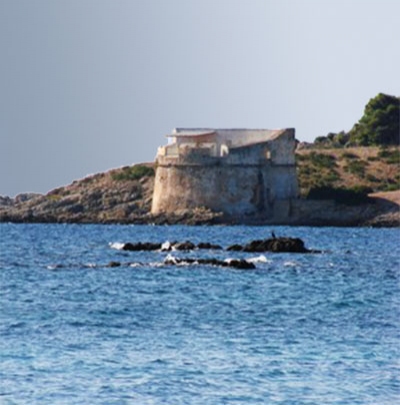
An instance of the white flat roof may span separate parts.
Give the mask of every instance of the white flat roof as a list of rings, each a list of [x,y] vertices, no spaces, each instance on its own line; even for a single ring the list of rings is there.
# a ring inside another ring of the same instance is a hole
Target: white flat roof
[[[165,136],[170,137],[187,137],[194,136],[192,137],[201,136],[215,134],[216,131],[214,130],[189,130],[185,131],[173,132],[172,134],[168,134]]]
[[[230,142],[230,148],[254,145],[256,144],[268,142],[276,139],[288,130],[295,130],[291,128],[281,129],[260,129],[238,128],[234,128],[230,129],[226,128],[174,128],[171,134],[167,135],[168,138],[186,138],[189,142],[197,140],[200,141],[202,137],[214,135],[217,140],[222,143],[225,142]]]

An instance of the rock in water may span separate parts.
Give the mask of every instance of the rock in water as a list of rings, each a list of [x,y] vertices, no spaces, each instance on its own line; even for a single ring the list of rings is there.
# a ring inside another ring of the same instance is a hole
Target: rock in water
[[[243,251],[243,246],[236,244],[232,245],[227,248],[227,251]]]
[[[208,249],[219,250],[223,248],[219,245],[213,244],[206,242],[202,242],[197,245],[198,250],[199,249]]]
[[[254,264],[245,260],[241,259],[232,259],[224,261],[213,258],[207,259],[180,258],[171,257],[167,257],[164,263],[168,265],[191,264],[209,265],[214,266],[229,267],[239,269],[254,269],[256,268]]]
[[[251,242],[247,244],[243,247],[243,251],[248,252],[264,252],[269,251],[278,253],[279,252],[309,253],[311,250],[306,249],[302,240],[298,238],[278,237],[280,238],[275,238],[260,240],[256,240]]]
[[[147,242],[143,243],[139,242],[134,244],[129,242],[123,245],[122,250],[131,251],[149,251],[160,250],[161,248],[161,243],[155,243]]]
[[[176,250],[191,250],[195,249],[196,246],[191,242],[189,241],[184,241],[186,242],[177,243],[173,245],[173,248]]]
[[[243,259],[232,259],[226,262],[230,268],[231,267],[238,269],[255,269],[256,267],[254,264],[254,263],[247,261]]]
[[[112,268],[116,267],[120,267],[121,265],[121,263],[119,262],[112,261],[108,263],[106,267]]]

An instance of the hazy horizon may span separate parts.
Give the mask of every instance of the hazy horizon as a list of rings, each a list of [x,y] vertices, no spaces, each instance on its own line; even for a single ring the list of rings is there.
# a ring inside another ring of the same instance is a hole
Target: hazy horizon
[[[306,0],[302,1],[254,0],[250,2],[235,0],[176,0],[164,1],[106,0],[33,1],[25,0],[1,0],[0,5],[0,49],[2,56],[0,67],[1,92],[0,97],[0,195],[14,196],[23,192],[45,192],[91,174],[135,163],[153,161],[158,147],[166,143],[165,135],[175,127],[256,128],[268,129],[294,127],[298,140],[311,142],[318,136],[349,129],[361,118],[366,103],[379,93],[400,96],[400,50],[397,46],[400,3],[388,0]]]

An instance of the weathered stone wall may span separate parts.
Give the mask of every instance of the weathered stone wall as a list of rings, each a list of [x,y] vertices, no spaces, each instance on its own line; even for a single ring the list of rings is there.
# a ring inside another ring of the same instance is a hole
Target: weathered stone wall
[[[268,146],[271,152],[271,159],[274,164],[281,165],[295,165],[295,149],[296,145],[295,140],[295,134],[294,129],[287,129],[275,139],[268,142]]]
[[[171,213],[199,207],[205,207],[235,216],[240,215],[253,215],[262,209],[261,205],[262,197],[260,190],[264,184],[260,184],[258,172],[254,167],[240,167],[225,165],[204,166],[198,165],[176,165],[167,167],[161,166],[157,168],[155,182],[156,186],[154,191],[152,213],[157,214],[162,212]]]
[[[272,218],[276,215],[285,215],[292,212],[286,208],[284,201],[298,197],[297,179],[294,161],[294,130],[280,131],[279,136],[266,142],[232,148],[227,156],[221,157],[210,156],[201,149],[192,149],[175,156],[158,155],[152,207],[152,214],[167,213],[176,213],[200,207],[205,207],[215,211],[222,212],[233,217],[261,217],[267,219]],[[282,202],[281,208],[276,204],[277,200]],[[255,134],[253,139],[258,139],[259,134]]]
[[[206,207],[216,211],[220,211],[232,216],[245,216],[258,215],[268,218],[273,214],[273,204],[276,199],[288,199],[297,197],[295,172],[294,168],[284,167],[272,167],[268,165],[259,166],[243,165],[215,165],[182,165],[158,166],[156,173],[154,194],[153,198],[152,213],[157,214],[162,212],[169,213],[200,207]]]

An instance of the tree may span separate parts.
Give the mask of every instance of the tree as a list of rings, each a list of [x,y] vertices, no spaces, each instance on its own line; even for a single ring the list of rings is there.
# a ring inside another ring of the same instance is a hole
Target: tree
[[[356,144],[364,146],[377,145],[400,145],[400,98],[380,93],[369,101],[365,108],[363,117],[354,126],[350,132],[350,142]]]

